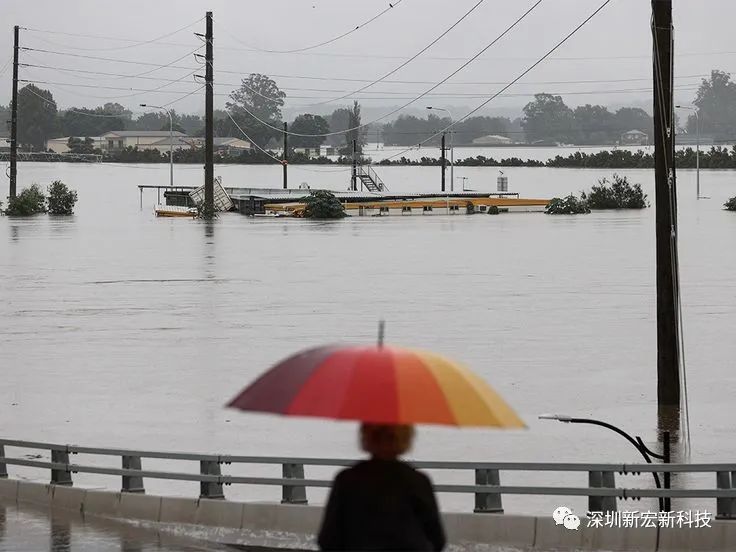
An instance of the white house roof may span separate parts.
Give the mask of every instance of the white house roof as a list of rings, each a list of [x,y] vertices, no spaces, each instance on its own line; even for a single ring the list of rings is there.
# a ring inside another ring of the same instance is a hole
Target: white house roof
[[[129,131],[111,131],[106,133],[102,136],[103,138],[112,137],[137,137],[156,138],[154,137],[168,138],[170,134],[170,130],[150,131],[136,131],[133,130]],[[174,130],[173,135],[175,137],[183,137],[187,135],[185,134]]]
[[[628,135],[634,134],[632,135],[642,135],[642,136],[646,135],[646,133],[636,129],[623,133],[625,134]]]

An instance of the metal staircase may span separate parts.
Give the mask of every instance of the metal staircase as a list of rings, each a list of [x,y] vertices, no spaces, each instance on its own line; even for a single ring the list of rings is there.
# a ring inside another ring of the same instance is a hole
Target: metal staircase
[[[358,165],[356,168],[356,177],[361,181],[361,186],[371,192],[384,192],[389,190],[376,173],[370,166]]]

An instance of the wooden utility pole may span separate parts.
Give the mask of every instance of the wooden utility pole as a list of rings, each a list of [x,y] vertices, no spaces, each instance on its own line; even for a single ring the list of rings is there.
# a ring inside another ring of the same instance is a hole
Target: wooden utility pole
[[[676,307],[678,292],[678,282],[676,270],[677,250],[676,232],[677,220],[676,180],[674,158],[674,117],[672,89],[673,67],[672,0],[652,0],[654,57],[653,62],[655,173],[657,325],[657,347],[658,403],[660,407],[677,407],[680,403],[679,341],[678,313]]]
[[[288,127],[286,121],[283,124],[283,154],[282,158],[283,172],[283,190],[288,188],[287,163],[288,165],[288,145],[287,141],[288,131]]]
[[[10,144],[10,164],[9,187],[9,198],[15,198],[17,191],[17,149],[18,143],[17,130],[18,108],[18,64],[19,42],[19,26],[14,26],[14,45],[13,62],[12,85],[11,125]]]
[[[213,59],[213,27],[212,12],[206,12],[206,50],[205,61],[206,65],[205,80],[205,185],[204,204],[205,216],[208,218],[214,216],[214,130],[213,126],[214,120],[214,107],[213,100],[214,96]]]
[[[445,156],[445,133],[443,132],[441,139],[441,159],[440,157],[441,165],[441,191],[445,192],[446,187],[445,180],[446,157]]]

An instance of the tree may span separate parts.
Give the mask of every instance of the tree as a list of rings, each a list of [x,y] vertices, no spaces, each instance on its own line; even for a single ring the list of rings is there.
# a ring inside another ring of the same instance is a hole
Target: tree
[[[324,134],[329,132],[330,130],[327,120],[318,115],[307,114],[303,114],[297,116],[289,126],[289,131],[301,134]],[[325,140],[326,136],[291,136],[291,144],[295,147],[306,147],[315,148],[320,146]]]
[[[565,215],[586,214],[590,213],[590,210],[585,199],[579,199],[572,194],[571,194],[563,198],[556,197],[551,199],[545,210],[545,214],[556,215]]]
[[[89,137],[83,139],[71,136],[67,142],[67,146],[71,153],[84,154],[93,154],[95,151],[94,144],[94,140]]]
[[[172,132],[180,132],[186,134],[184,127],[172,117],[172,121],[168,121],[158,130],[165,131],[169,131],[171,126]],[[171,124],[173,121],[173,125]]]
[[[526,135],[526,140],[531,143],[543,141],[562,142],[574,142],[574,116],[572,110],[563,102],[562,97],[545,93],[535,94],[535,100],[527,104],[523,109],[524,117],[522,124]]]
[[[356,143],[356,150],[358,155],[362,154],[362,150],[364,143],[364,132],[359,128],[361,125],[361,110],[360,105],[356,99],[351,110],[349,110],[348,125],[345,135],[345,139],[346,143],[344,152],[349,155],[353,150],[353,143]]]
[[[72,215],[74,207],[77,201],[77,192],[69,189],[63,182],[56,180],[48,187],[48,212],[53,215]]]
[[[305,204],[304,214],[305,218],[324,219],[340,219],[346,216],[343,206],[333,193],[325,190],[312,191],[304,200]]]
[[[340,133],[349,128],[350,112],[349,108],[339,108],[334,110],[327,119],[329,126],[330,132],[336,133],[334,132]],[[338,134],[334,134],[326,138],[328,143],[333,146],[342,146],[344,143],[344,136]]]
[[[248,77],[242,80],[241,86],[230,94],[230,100],[226,104],[229,113],[251,140],[264,148],[270,140],[279,136],[281,131],[269,127],[279,127],[281,123],[281,108],[284,104],[285,93],[279,89],[275,81],[265,75],[257,73],[251,73]],[[240,131],[231,132],[231,135],[240,136]]]
[[[17,195],[8,199],[8,205],[5,214],[9,216],[29,216],[40,213],[46,212],[45,202],[46,198],[37,183],[24,189]]]
[[[614,120],[614,116],[605,106],[585,104],[587,105],[576,107],[573,113],[574,117],[577,139],[574,143],[591,145],[611,144],[616,143],[621,133],[632,129],[625,129],[618,131],[615,127]]]
[[[709,79],[703,79],[693,102],[699,109],[701,133],[711,134],[715,138],[721,140],[734,139],[734,128],[736,124],[736,83],[732,82],[730,74],[719,70],[713,70]],[[695,115],[691,115],[688,120],[688,131],[694,135],[696,131],[695,124],[696,124]]]
[[[19,145],[28,147],[38,150],[44,150],[46,141],[55,135],[57,128],[57,106],[50,91],[41,89],[32,84],[28,84],[18,91],[18,139]]]
[[[648,207],[647,196],[643,191],[640,184],[631,185],[626,177],[621,177],[614,172],[612,182],[605,178],[599,180],[597,186],[593,186],[591,192],[587,194],[583,192],[581,195],[582,200],[587,202],[589,208],[597,210],[612,209],[643,209]]]
[[[100,136],[110,131],[123,130],[131,125],[131,112],[118,103],[107,103],[103,106],[92,109],[82,107],[78,108],[74,107],[61,113],[59,117],[60,132],[64,136],[76,137],[91,136]]]

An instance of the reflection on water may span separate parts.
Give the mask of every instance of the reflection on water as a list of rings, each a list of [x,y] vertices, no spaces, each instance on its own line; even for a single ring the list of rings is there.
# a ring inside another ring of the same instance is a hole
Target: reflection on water
[[[386,318],[388,342],[435,350],[465,362],[500,390],[530,426],[525,433],[427,427],[420,429],[414,457],[439,460],[639,462],[637,450],[605,430],[536,420],[539,413],[560,413],[606,420],[656,446],[662,431],[675,422],[659,421],[656,400],[656,338],[654,274],[654,211],[597,213],[575,217],[551,217],[536,213],[462,216],[355,217],[326,225],[303,220],[253,219],[227,213],[211,223],[181,219],[155,219],[151,210],[156,194],[146,195],[140,212],[136,184],[167,182],[167,166],[138,168],[23,163],[20,185],[60,178],[80,192],[77,216],[63,223],[46,216],[23,219],[0,218],[0,358],[3,369],[0,404],[4,435],[16,438],[106,446],[244,454],[355,457],[355,424],[251,415],[225,411],[222,405],[267,367],[298,349],[328,342],[374,342],[377,319]],[[687,349],[693,461],[732,461],[736,453],[732,412],[736,348],[732,333],[736,312],[736,216],[720,207],[734,193],[732,171],[708,171],[701,175],[703,190],[714,199],[695,201],[695,171],[678,172],[683,308]],[[585,190],[612,170],[504,168],[512,189],[527,197],[547,197]],[[380,167],[379,173],[393,192],[439,189],[436,167]],[[225,185],[281,186],[280,166],[217,167]],[[347,188],[345,174],[304,172],[292,165],[292,181],[338,189]],[[474,189],[495,190],[496,169],[457,168]],[[202,168],[178,166],[175,177],[179,184],[199,184]],[[642,184],[652,200],[653,171],[617,171]],[[443,508],[472,510],[465,496],[442,496]],[[279,499],[275,490],[258,488],[242,492],[249,499]],[[76,475],[77,479],[114,487],[118,481]],[[527,511],[528,505],[511,497],[506,511]],[[150,481],[150,492],[167,492],[172,484]],[[181,484],[175,492],[193,496],[197,489]]]
[[[81,515],[64,511],[49,511],[27,507],[19,508],[14,505],[5,505],[0,502],[0,552],[185,552],[226,550],[214,544],[192,542],[163,533],[137,528],[126,524],[100,519],[84,519]]]

